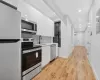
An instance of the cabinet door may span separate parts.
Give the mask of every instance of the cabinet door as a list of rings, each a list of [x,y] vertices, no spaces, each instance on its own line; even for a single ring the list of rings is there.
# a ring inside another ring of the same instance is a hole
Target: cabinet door
[[[53,37],[54,35],[54,25],[53,21],[48,18],[44,16],[42,16],[42,17],[39,21],[37,25],[37,30],[38,28],[37,33],[38,35],[49,36]]]
[[[50,46],[44,46],[46,47],[42,47],[42,68],[47,65],[50,61]]]

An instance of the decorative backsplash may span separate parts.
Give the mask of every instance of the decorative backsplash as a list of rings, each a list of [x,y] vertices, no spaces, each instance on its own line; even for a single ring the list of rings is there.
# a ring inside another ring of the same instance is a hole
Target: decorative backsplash
[[[41,36],[40,42],[41,44],[46,43],[53,43],[53,37],[45,36]],[[39,44],[39,36],[41,35],[33,35],[34,43],[35,44]]]

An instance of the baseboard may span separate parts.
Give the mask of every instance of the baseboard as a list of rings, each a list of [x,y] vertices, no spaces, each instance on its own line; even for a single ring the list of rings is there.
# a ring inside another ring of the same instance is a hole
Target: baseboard
[[[42,71],[44,69],[53,62],[58,58],[60,57],[57,56],[56,58],[51,61],[43,67],[42,66]]]
[[[90,63],[94,73],[96,78],[96,80],[100,80],[98,76],[94,67],[92,63]]]

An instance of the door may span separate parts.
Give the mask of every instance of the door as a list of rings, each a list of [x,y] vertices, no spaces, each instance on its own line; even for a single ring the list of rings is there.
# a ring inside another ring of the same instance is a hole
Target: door
[[[28,53],[23,53],[22,58],[22,71],[24,71],[32,67],[41,62],[41,58],[42,54],[41,56],[41,50],[34,51],[30,52],[30,49]]]
[[[21,16],[20,12],[19,12],[11,7],[7,5],[2,3],[1,1],[0,3],[0,39],[20,39],[21,35],[21,28],[20,30],[21,26],[20,27],[21,20]]]
[[[10,42],[12,43],[5,42],[7,43],[1,43],[1,40],[0,42],[0,80],[21,80],[21,42],[20,41],[16,42]]]
[[[51,58],[50,51],[50,46],[43,46],[42,49],[42,68],[46,66],[50,61],[50,56]]]
[[[56,21],[58,22],[54,22],[54,36],[53,41],[54,43],[58,43],[58,47],[61,47],[61,21]]]

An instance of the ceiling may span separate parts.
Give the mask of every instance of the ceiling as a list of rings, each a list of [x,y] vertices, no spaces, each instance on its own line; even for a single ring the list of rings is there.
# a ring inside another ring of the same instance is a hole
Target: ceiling
[[[25,0],[26,2],[35,8],[48,17],[52,20],[55,21],[55,20],[59,20],[59,17],[55,14],[56,13],[52,11],[43,1],[44,0]]]

